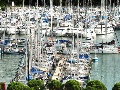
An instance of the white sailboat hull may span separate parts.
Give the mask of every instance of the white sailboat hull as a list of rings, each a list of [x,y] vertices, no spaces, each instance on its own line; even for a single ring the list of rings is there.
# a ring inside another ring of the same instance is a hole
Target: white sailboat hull
[[[102,48],[98,49],[93,49],[88,52],[92,54],[93,54],[97,53],[95,54],[100,53],[102,53],[111,54],[109,53],[114,54],[120,53],[118,51],[118,48],[115,48],[111,49],[113,48],[106,49],[108,48],[103,49]]]

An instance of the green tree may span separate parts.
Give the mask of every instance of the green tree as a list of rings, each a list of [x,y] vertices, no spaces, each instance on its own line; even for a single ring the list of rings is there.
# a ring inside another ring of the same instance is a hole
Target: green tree
[[[101,4],[101,0],[79,0],[80,4],[80,6],[83,6],[85,3],[86,1],[86,4],[91,3],[90,1],[92,1],[92,5],[95,6],[100,6]],[[4,0],[0,0],[0,6],[6,6],[8,2],[10,5],[12,1],[16,2],[15,3],[15,5],[22,5],[23,0]],[[65,6],[67,2],[68,3],[70,1],[72,1],[72,4],[76,6],[78,5],[78,0],[62,0],[62,5]],[[35,2],[37,2],[37,0],[24,0],[26,5],[30,5],[29,4],[30,1],[31,5],[35,5]],[[55,5],[59,5],[59,1],[61,0],[53,0],[53,4]],[[111,0],[111,3],[115,3],[115,5],[117,5],[117,1],[115,0]],[[50,4],[49,1],[51,0],[45,0],[47,6],[48,5]],[[42,1],[44,0],[40,1],[42,0],[38,0],[40,5],[42,3],[44,3]],[[109,4],[109,1],[108,2]],[[84,3],[84,4],[83,5],[83,3]]]
[[[94,90],[107,90],[107,89],[103,83],[98,80],[91,80],[93,81],[89,81],[86,86],[86,90],[91,90],[88,88],[95,88],[92,90],[96,89]]]
[[[120,82],[116,83],[112,89],[113,90],[120,90]]]
[[[25,87],[22,83],[18,82],[12,82],[8,85],[7,90],[26,90],[24,89]]]
[[[41,80],[33,80],[35,79],[31,80],[27,83],[28,86],[34,90],[44,90],[45,86],[43,81]]]
[[[64,86],[65,90],[81,90],[81,84],[76,80],[70,80],[66,82]]]
[[[86,90],[97,90],[93,87],[89,86],[84,89]]]
[[[56,80],[52,80],[52,81],[48,83],[47,88],[48,86],[49,90],[61,90],[62,84],[60,81]]]
[[[2,8],[6,7],[7,4],[5,0],[0,0],[0,5]]]
[[[34,90],[28,86],[24,86],[24,89],[22,90]]]

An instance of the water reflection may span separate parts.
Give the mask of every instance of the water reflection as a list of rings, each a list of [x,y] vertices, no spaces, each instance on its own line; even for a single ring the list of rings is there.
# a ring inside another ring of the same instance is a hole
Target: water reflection
[[[119,65],[120,61],[120,54],[98,54],[97,56],[99,59],[100,60],[96,63],[97,62],[93,63],[92,67],[91,76],[91,80],[95,80],[95,79],[99,80],[104,83],[107,88],[107,90],[112,90],[112,88],[116,82],[120,82],[120,76],[119,78],[120,70],[119,72],[120,63]],[[93,56],[95,55],[90,55]]]
[[[18,63],[20,59],[19,60],[20,56],[18,55],[4,55],[0,61],[0,82],[6,82],[4,83],[9,84],[11,80],[15,77],[15,73],[18,66]]]

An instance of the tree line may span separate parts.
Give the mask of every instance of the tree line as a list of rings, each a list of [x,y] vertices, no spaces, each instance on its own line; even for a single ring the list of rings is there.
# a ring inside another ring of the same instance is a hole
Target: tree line
[[[33,80],[35,79],[28,81],[27,85],[25,85],[19,82],[12,82],[8,85],[7,90],[47,90],[45,89],[50,90],[107,90],[107,89],[103,83],[98,80],[96,80],[88,81],[85,87],[84,87],[82,83],[80,83],[76,80],[70,79],[72,80],[69,80],[63,84],[59,81],[57,80],[52,80],[50,81],[46,84],[44,84],[44,81],[40,80]],[[112,90],[120,90],[120,82],[118,83],[117,83],[113,86]]]
[[[88,5],[96,6],[100,6],[101,4],[101,0],[79,0],[79,5],[82,6],[90,6]],[[7,6],[11,5],[12,1],[14,1],[16,6],[22,5],[23,4],[23,0],[0,0],[0,6]],[[64,6],[68,5],[69,2],[72,2],[72,5],[77,6],[78,4],[78,0],[62,0],[62,5]],[[24,0],[24,4],[27,5],[32,5],[32,6],[36,5],[37,0]],[[44,5],[44,1],[45,1],[45,3],[48,7],[50,4],[50,0],[42,0],[38,0],[39,5],[42,6]],[[56,6],[60,5],[60,0],[53,0],[53,5],[57,5]],[[111,0],[111,4],[112,6],[114,2],[115,5],[119,5],[119,0]],[[107,1],[107,5],[110,5],[110,0],[105,0],[106,3]]]

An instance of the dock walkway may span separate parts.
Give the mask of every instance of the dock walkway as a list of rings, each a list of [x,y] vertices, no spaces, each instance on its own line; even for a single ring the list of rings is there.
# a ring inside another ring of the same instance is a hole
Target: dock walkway
[[[55,71],[52,77],[52,80],[61,80],[63,70],[64,64],[65,66],[66,58],[62,55],[61,54],[60,59],[57,66],[56,67]]]

